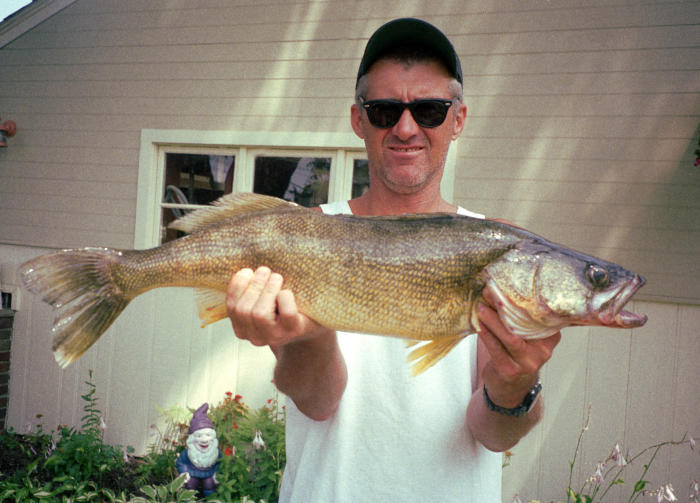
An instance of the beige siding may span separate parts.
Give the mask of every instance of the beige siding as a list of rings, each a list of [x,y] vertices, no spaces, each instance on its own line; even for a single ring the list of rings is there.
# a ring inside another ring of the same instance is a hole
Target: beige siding
[[[693,166],[700,116],[700,3],[696,1],[606,0],[519,0],[508,2],[420,2],[313,0],[248,1],[76,0],[0,49],[0,116],[17,121],[19,132],[0,153],[0,260],[4,284],[18,284],[14,272],[19,263],[51,248],[85,246],[133,247],[135,238],[141,133],[144,129],[170,130],[351,133],[348,118],[358,61],[367,38],[383,22],[399,16],[420,16],[440,26],[452,39],[462,59],[469,119],[457,149],[454,201],[464,207],[517,223],[558,242],[623,264],[649,279],[634,308],[650,315],[649,326],[629,332],[570,328],[545,372],[546,414],[542,424],[518,446],[511,466],[504,471],[504,503],[515,494],[544,501],[564,499],[568,468],[590,402],[593,414],[573,477],[580,485],[618,440],[635,451],[688,432],[699,437],[700,275],[700,171]],[[272,394],[270,353],[236,341],[225,321],[199,330],[189,291],[162,290],[137,298],[102,339],[76,364],[62,372],[52,361],[49,332],[53,313],[37,299],[23,295],[13,343],[9,424],[19,429],[40,412],[47,428],[79,422],[88,369],[94,369],[110,441],[146,449],[157,406],[198,405],[205,400],[218,401],[226,390],[242,394],[250,403],[261,404]],[[698,459],[685,447],[661,453],[651,480],[656,484],[672,480],[680,501],[687,498],[687,482],[699,474]]]
[[[673,440],[678,441],[688,434],[696,436],[699,429],[700,373],[697,363],[700,347],[697,331],[700,324],[700,308],[635,301],[633,311],[648,314],[651,320],[645,327],[629,331],[617,331],[600,328],[584,328],[566,329],[554,357],[545,367],[543,383],[547,408],[543,422],[514,449],[511,465],[504,469],[503,501],[508,503],[516,492],[522,500],[565,501],[570,471],[569,461],[574,459],[577,443],[590,407],[590,420],[581,442],[573,472],[572,488],[578,491],[586,480],[594,474],[597,462],[604,462],[618,441],[625,455],[629,449],[634,455],[650,446]],[[651,490],[671,482],[679,500],[687,499],[689,482],[700,474],[700,457],[687,444],[660,449],[644,479],[649,481]],[[634,483],[639,479],[650,456],[646,455],[627,468],[622,477],[627,484],[609,494],[604,501],[619,502],[627,501]]]

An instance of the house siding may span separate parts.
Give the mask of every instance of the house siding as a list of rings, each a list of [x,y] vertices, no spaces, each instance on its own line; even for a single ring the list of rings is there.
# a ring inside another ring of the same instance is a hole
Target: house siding
[[[134,247],[142,130],[352,133],[348,120],[357,66],[366,40],[381,23],[400,16],[419,16],[439,26],[452,40],[462,60],[469,117],[461,138],[452,146],[458,153],[452,201],[469,209],[515,222],[552,240],[623,265],[648,278],[633,308],[650,315],[648,326],[630,331],[569,328],[543,376],[547,410],[540,426],[521,442],[504,474],[504,503],[516,492],[524,499],[563,500],[571,458],[590,403],[592,414],[573,479],[582,484],[618,440],[636,452],[653,443],[700,432],[698,411],[700,296],[700,173],[693,165],[700,118],[700,2],[625,0],[520,0],[508,2],[356,2],[297,0],[260,2],[133,0],[62,0],[60,10],[0,48],[0,116],[17,122],[18,132],[0,152],[0,258],[3,285],[19,285],[16,269],[25,260],[56,248],[87,246]],[[14,325],[8,424],[21,431],[36,414],[43,414],[46,428],[79,423],[88,370],[93,369],[110,442],[146,450],[158,407],[218,402],[227,390],[237,393],[256,406],[272,395],[270,353],[236,341],[225,321],[200,330],[189,291],[167,290],[151,292],[135,300],[96,345],[66,371],[56,367],[50,349],[51,309],[24,291]],[[653,483],[673,482],[679,499],[699,469],[687,446],[662,452],[656,462]],[[57,4],[54,0],[36,0],[31,9]]]

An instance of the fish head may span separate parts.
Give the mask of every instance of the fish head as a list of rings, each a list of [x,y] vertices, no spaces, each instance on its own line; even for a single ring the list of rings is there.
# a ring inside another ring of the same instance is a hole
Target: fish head
[[[526,241],[520,243],[497,260],[485,268],[484,283],[494,299],[499,314],[506,327],[515,334],[525,338],[539,338],[548,336],[567,326],[579,325],[618,328],[635,328],[645,324],[647,317],[626,311],[622,308],[645,283],[644,278],[616,264],[548,243]]]

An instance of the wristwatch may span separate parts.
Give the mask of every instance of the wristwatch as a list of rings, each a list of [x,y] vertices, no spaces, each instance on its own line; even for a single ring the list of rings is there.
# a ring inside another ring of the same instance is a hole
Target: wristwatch
[[[521,417],[529,413],[537,398],[542,388],[542,385],[539,376],[537,382],[525,397],[521,405],[515,408],[505,408],[493,403],[489,397],[485,385],[483,388],[484,397],[488,408],[492,411],[496,411],[503,415],[515,417]]]

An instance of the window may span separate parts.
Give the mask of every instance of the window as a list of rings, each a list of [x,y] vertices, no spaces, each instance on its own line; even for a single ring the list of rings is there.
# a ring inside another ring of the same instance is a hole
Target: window
[[[182,232],[167,227],[170,223],[196,207],[207,205],[224,195],[234,192],[234,178],[238,169],[246,171],[238,177],[248,180],[247,174],[252,174],[252,192],[284,199],[306,207],[313,207],[329,202],[329,188],[331,169],[337,156],[336,150],[245,149],[245,155],[241,155],[242,146],[236,149],[227,148],[225,154],[213,149],[206,153],[202,149],[172,148],[164,147],[164,194],[162,204],[162,218],[161,242],[166,242],[182,236]],[[362,191],[362,181],[353,178],[353,192]],[[352,161],[356,164],[364,161],[353,156]],[[240,161],[241,156],[248,160],[246,164]],[[365,183],[368,184],[368,177],[364,176]],[[237,178],[238,186],[243,184]]]
[[[166,226],[187,212],[209,204],[223,195],[238,192],[253,192],[286,199],[307,207],[311,207],[360,194],[368,184],[367,163],[362,141],[353,134],[235,133],[143,130],[142,134],[137,213],[136,248],[150,247],[180,237],[181,233]]]
[[[293,133],[157,130],[142,130],[138,182],[136,230],[134,248],[139,249],[152,247],[177,237],[177,232],[166,228],[169,223],[184,213],[208,204],[225,194],[240,192],[253,192],[281,197],[307,207],[359,196],[365,191],[369,184],[368,164],[363,141],[352,133]],[[453,191],[456,150],[453,145],[449,152],[441,185],[443,197],[450,201]]]

